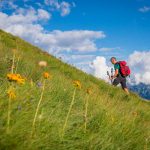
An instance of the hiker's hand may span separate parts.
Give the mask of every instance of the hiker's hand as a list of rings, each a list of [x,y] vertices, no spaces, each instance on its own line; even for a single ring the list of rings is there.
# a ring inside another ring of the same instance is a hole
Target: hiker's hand
[[[111,76],[110,75],[109,80],[112,80],[114,78]]]
[[[114,77],[112,76],[111,75],[110,80],[113,80]]]

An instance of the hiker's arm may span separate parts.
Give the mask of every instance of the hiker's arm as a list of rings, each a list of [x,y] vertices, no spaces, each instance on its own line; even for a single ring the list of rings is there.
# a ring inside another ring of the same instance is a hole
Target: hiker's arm
[[[115,73],[112,77],[112,79],[117,77],[117,76],[119,72],[118,68],[117,70],[116,68]]]

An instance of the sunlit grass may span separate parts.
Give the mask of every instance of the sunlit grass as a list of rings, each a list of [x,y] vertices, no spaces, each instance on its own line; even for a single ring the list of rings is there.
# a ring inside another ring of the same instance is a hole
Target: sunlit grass
[[[12,99],[13,101],[16,97],[16,95],[14,89],[12,87],[8,87],[11,88],[7,91],[8,97],[8,108],[7,121],[7,132],[8,134],[10,130],[10,126],[11,112],[11,105]]]
[[[69,117],[73,106],[75,101],[75,97],[76,91],[77,89],[81,89],[81,84],[79,80],[75,80],[74,79],[73,84],[75,87],[74,89],[72,98],[69,108],[65,121],[64,126],[63,124],[62,137],[63,137],[65,133],[65,131]]]
[[[32,137],[35,131],[35,128],[37,116],[40,108],[41,103],[43,99],[44,89],[45,91],[45,86],[47,79],[51,78],[50,77],[50,74],[48,72],[44,72],[43,75],[44,80],[42,84],[42,88],[40,98],[38,102],[38,105],[37,105],[34,117],[32,125],[32,130],[31,135]]]
[[[85,109],[84,112],[84,131],[86,134],[87,126],[88,117],[87,114],[88,116],[88,111],[89,99],[90,95],[92,92],[92,91],[89,87],[86,91],[86,95],[87,95],[85,99],[85,102],[84,106],[85,104],[84,109]]]
[[[23,150],[30,149],[36,150],[41,149],[64,150],[68,149],[73,150],[107,150],[105,149],[114,150],[150,150],[150,104],[142,101],[137,95],[133,94],[129,97],[124,94],[120,88],[114,88],[102,81],[84,73],[79,70],[60,61],[25,42],[17,38],[17,47],[16,44],[16,38],[1,31],[0,32],[0,85],[0,149],[8,149]],[[14,55],[12,49],[17,49],[17,54]],[[9,130],[11,134],[6,134],[6,130]],[[18,81],[24,81],[24,84],[20,84]],[[30,138],[31,133],[35,138]],[[51,73],[53,76],[52,81],[51,78]],[[60,138],[60,134],[63,139]]]

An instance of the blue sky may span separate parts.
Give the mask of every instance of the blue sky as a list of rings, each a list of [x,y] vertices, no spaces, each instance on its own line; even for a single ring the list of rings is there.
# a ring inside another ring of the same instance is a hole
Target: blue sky
[[[103,40],[97,41],[97,44],[103,47],[120,47],[125,54],[129,54],[130,53],[134,50],[144,50],[149,49],[150,45],[150,14],[149,12],[145,13],[141,13],[139,10],[140,8],[145,6],[146,5],[150,6],[150,1],[125,0],[91,0],[85,1],[83,0],[79,1],[80,0],[76,1],[75,2],[77,6],[73,11],[67,18],[58,20],[60,19],[57,18],[52,21],[53,27],[53,28],[57,27],[63,29],[64,30],[79,29],[100,30],[104,31],[107,37]],[[56,21],[57,23],[54,22]]]
[[[111,56],[115,56],[119,59],[129,60],[130,64],[135,71],[134,75],[137,75],[138,80],[145,82],[144,76],[138,77],[139,71],[136,73],[136,66],[145,64],[141,71],[147,72],[147,65],[150,61],[149,58],[145,63],[145,56],[149,55],[150,47],[150,0],[38,0],[40,1],[32,0],[12,0],[14,1],[3,0],[0,4],[0,28],[6,31],[19,36],[33,44],[38,46],[46,50],[52,54],[63,58],[63,60],[93,74],[98,70],[99,71],[98,67],[91,67],[91,63],[102,65],[101,58],[104,57],[103,61],[104,67],[108,67],[108,60]],[[138,55],[143,57],[139,63],[134,57]],[[150,68],[148,68],[148,73],[150,73]],[[130,59],[134,58],[135,62]],[[139,55],[135,53],[139,51]],[[99,57],[99,59],[95,58]]]
[[[53,30],[57,29],[62,30],[71,30],[76,29],[81,30],[79,29],[86,30],[101,30],[105,32],[107,38],[96,42],[100,47],[120,47],[124,51],[128,51],[124,54],[128,54],[135,50],[148,50],[150,46],[150,12],[140,12],[139,9],[145,6],[150,7],[150,0],[77,0],[71,1],[73,0],[68,0],[66,1],[72,3],[74,2],[76,6],[72,9],[70,14],[62,18],[58,13],[54,11],[52,19],[44,24],[42,25],[48,30]],[[36,0],[28,0],[25,5],[31,5],[36,8],[39,7],[35,4]],[[14,2],[21,7],[24,7],[24,3],[19,0]],[[8,13],[12,13],[13,10],[3,10]],[[43,6],[49,12],[49,6]],[[43,4],[43,0],[38,0],[39,3]]]

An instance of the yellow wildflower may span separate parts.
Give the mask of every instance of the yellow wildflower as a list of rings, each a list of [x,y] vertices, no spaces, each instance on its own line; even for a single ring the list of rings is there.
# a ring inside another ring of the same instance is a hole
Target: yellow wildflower
[[[48,72],[44,72],[43,75],[44,78],[46,79],[50,78],[50,74]]]
[[[74,86],[80,89],[81,89],[81,82],[78,80],[74,80],[73,83]]]
[[[21,78],[18,78],[17,83],[22,84],[26,83],[25,82],[25,79]]]
[[[92,92],[92,91],[89,87],[86,91],[87,94],[91,94]]]
[[[10,99],[15,99],[16,98],[16,94],[15,94],[14,90],[8,90],[8,92],[7,93]]]
[[[16,74],[11,73],[7,74],[7,77],[9,81],[13,81],[19,83],[20,84],[24,84],[25,83],[25,79],[19,74]]]

